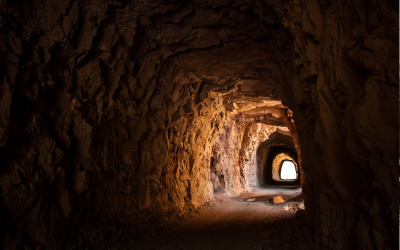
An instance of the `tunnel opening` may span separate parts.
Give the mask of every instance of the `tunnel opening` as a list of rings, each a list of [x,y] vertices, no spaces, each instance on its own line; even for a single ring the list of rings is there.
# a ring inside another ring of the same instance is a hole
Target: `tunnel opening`
[[[294,199],[293,192],[296,192],[296,196],[301,197],[302,190],[300,186],[301,181],[300,166],[298,162],[299,155],[292,132],[290,132],[289,128],[276,123],[271,124],[271,120],[266,119],[262,120],[258,117],[256,121],[246,117],[246,119],[237,119],[233,118],[229,118],[225,126],[217,138],[212,150],[213,154],[210,161],[210,185],[213,191],[214,197],[218,199],[223,195],[231,197],[240,197],[247,192],[245,202],[257,202],[262,201],[271,204],[276,204],[297,201],[296,208],[304,207],[303,198]],[[248,197],[251,192],[253,195]],[[285,111],[284,114],[290,113]],[[273,194],[277,196],[270,196]]]
[[[299,186],[301,182],[301,178],[300,169],[298,163],[298,158],[297,154],[293,149],[286,145],[280,145],[278,146],[272,146],[267,149],[267,153],[264,168],[264,177],[263,175],[265,185],[276,185],[295,186]],[[289,168],[293,170],[293,171],[289,178],[282,178],[283,163],[290,164]]]
[[[283,180],[295,180],[297,177],[297,173],[296,168],[294,164],[291,160],[284,160],[281,162],[280,171],[280,178]]]

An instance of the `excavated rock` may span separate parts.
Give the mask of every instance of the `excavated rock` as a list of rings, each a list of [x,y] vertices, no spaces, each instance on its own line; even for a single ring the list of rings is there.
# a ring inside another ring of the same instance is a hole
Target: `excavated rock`
[[[249,123],[243,122],[241,123],[234,119],[228,118],[227,122],[223,130],[218,137],[214,146],[210,167],[210,180],[213,186],[213,192],[223,191],[234,195],[238,195],[252,187],[259,185],[261,166],[257,164],[257,159],[256,157],[258,145],[262,142],[268,139],[269,135],[276,131],[277,127],[261,123]]]
[[[214,145],[225,148],[226,157],[232,155],[232,145],[227,146],[222,142],[221,131],[243,149],[237,158],[232,156],[233,172],[225,172],[225,187],[239,187],[244,183],[254,183],[254,179],[239,172],[241,168],[253,171],[245,161],[249,155],[256,160],[257,135],[241,139],[240,131],[254,128],[252,122],[263,123],[267,126],[286,126],[297,148],[308,221],[315,228],[317,249],[394,249],[398,243],[398,160],[399,156],[398,95],[398,3],[390,0],[375,1],[271,0],[166,1],[162,0],[140,1],[87,0],[77,1],[7,1],[0,2],[0,222],[6,248],[15,249],[41,247],[58,248],[70,233],[85,220],[104,214],[114,215],[133,208],[198,206],[210,199],[218,181],[213,174],[226,171],[226,166],[209,168]],[[250,123],[237,126],[241,120]]]
[[[213,186],[213,192],[223,191],[228,192],[233,192],[233,194],[239,194],[245,189],[244,172],[239,163],[239,152],[242,144],[244,129],[243,124],[238,124],[235,120],[228,118],[226,125],[219,135],[213,148],[213,155],[210,164],[210,180]]]
[[[290,30],[294,38],[294,52],[291,58],[292,72],[286,71],[287,81],[286,90],[290,85],[295,98],[288,106],[293,110],[296,127],[300,138],[301,158],[301,167],[308,177],[304,180],[303,190],[306,196],[305,203],[309,215],[308,220],[316,228],[316,239],[321,249],[352,249],[356,248],[373,249],[396,249],[398,245],[398,211],[393,209],[398,207],[398,128],[398,78],[398,3],[391,1],[356,1],[346,4],[339,1],[292,1],[286,13],[282,13],[282,24]],[[298,109],[292,107],[296,101]],[[285,90],[285,84],[280,87]]]
[[[243,192],[247,191],[264,183],[264,175],[266,164],[266,159],[269,152],[267,146],[276,145],[284,145],[287,147],[295,147],[291,133],[287,127],[283,127],[270,125],[275,120],[262,119],[260,123],[247,122],[228,117],[225,127],[219,135],[213,148],[213,154],[210,165],[210,180],[213,186],[213,192],[223,191],[231,195],[238,195]],[[287,109],[283,109],[277,113],[285,113]],[[281,161],[278,161],[278,168]]]

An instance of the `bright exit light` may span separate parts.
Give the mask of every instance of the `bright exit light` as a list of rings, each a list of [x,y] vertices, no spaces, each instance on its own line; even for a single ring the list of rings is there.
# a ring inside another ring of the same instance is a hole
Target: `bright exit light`
[[[281,179],[286,180],[295,180],[296,178],[296,172],[294,163],[291,161],[284,161],[282,166],[280,175]]]

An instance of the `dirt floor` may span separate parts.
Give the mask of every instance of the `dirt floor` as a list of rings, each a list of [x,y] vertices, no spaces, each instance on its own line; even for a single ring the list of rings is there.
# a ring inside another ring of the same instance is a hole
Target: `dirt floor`
[[[232,250],[236,249],[279,250],[309,250],[314,249],[314,238],[312,229],[306,224],[304,216],[300,216],[301,212],[295,212],[304,205],[298,197],[301,193],[301,188],[270,188],[256,189],[239,197],[231,197],[223,193],[215,194],[215,200],[199,208],[188,213],[165,211],[143,211],[134,214],[121,216],[121,218],[106,218],[90,223],[86,226],[78,229],[80,240],[73,245],[70,249],[102,249],[123,250],[127,249],[144,250],[158,249],[163,250],[178,250],[195,249],[202,250],[227,249]],[[276,205],[268,201],[273,196],[280,196],[288,201]],[[93,228],[101,228],[101,230],[93,231]]]

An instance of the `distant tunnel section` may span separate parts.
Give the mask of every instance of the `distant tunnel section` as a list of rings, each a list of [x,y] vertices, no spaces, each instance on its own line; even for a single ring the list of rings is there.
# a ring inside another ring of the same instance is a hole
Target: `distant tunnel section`
[[[260,144],[259,148],[257,150],[257,163],[261,173],[259,177],[259,181],[261,185],[300,185],[301,176],[298,161],[298,157],[292,137],[279,133],[274,133],[269,138],[269,139]]]
[[[297,155],[295,151],[290,148],[286,146],[271,146],[266,156],[266,161],[264,173],[264,184],[281,184],[300,185],[300,173],[297,161]]]

